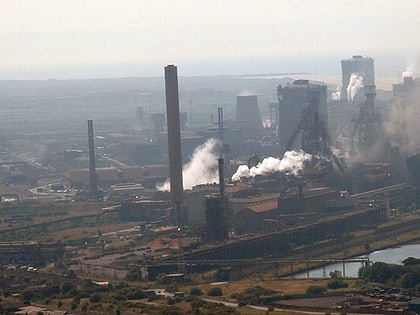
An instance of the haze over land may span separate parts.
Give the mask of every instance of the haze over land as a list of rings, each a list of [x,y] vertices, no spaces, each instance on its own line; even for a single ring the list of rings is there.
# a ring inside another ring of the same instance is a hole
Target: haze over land
[[[420,47],[419,39],[413,35],[420,25],[418,17],[418,0],[398,1],[301,1],[297,2],[236,0],[230,1],[137,1],[133,0],[117,1],[66,1],[60,0],[8,1],[2,0],[0,24],[0,56],[0,79],[57,79],[162,76],[162,65],[172,63],[180,65],[180,75],[248,74],[259,73],[304,72],[315,74],[339,74],[338,60],[360,53],[375,57],[377,76],[397,76],[414,63]]]

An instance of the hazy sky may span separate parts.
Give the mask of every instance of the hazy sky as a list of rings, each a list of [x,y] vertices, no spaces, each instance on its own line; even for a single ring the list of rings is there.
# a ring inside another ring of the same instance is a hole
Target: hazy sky
[[[270,73],[301,71],[332,73],[340,73],[340,60],[355,54],[363,54],[375,57],[377,73],[391,74],[414,62],[420,50],[420,17],[420,0],[361,0],[345,1],[311,0],[307,1],[275,0],[60,0],[0,0],[0,79],[29,79],[107,77],[161,75],[163,65],[171,63],[177,64],[184,75]]]

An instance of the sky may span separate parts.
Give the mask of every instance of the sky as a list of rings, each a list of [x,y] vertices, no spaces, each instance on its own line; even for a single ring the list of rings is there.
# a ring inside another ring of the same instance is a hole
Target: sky
[[[416,0],[334,0],[303,0],[297,1],[273,0],[77,0],[0,0],[0,79],[49,79],[118,77],[137,76],[161,76],[165,64],[177,64],[182,75],[239,74],[302,72],[336,74],[340,72],[340,60],[356,54],[368,55],[375,58],[377,74],[392,75],[404,71],[406,66],[415,67],[420,51],[419,20],[420,1]]]

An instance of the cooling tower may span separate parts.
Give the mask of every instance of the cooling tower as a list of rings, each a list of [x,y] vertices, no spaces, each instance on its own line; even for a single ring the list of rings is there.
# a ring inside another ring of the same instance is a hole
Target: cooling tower
[[[182,166],[181,141],[180,124],[179,99],[178,90],[177,67],[173,65],[169,65],[165,67],[165,83],[166,103],[167,123],[168,145],[169,164],[170,186],[171,201],[173,206],[179,208],[179,207],[183,200],[183,189]]]
[[[236,122],[240,124],[245,127],[256,129],[263,129],[263,126],[259,109],[258,104],[258,99],[256,95],[249,95],[247,96],[237,96],[236,118]]]

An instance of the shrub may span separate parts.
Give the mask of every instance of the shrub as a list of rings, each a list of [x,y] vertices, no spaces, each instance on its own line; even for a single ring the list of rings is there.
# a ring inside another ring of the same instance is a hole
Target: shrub
[[[191,287],[190,294],[190,295],[197,296],[198,296],[202,295],[202,291],[197,287],[193,287],[192,289]]]
[[[162,273],[158,274],[156,278],[156,282],[160,284],[166,284],[166,275],[165,273]]]
[[[146,294],[141,290],[137,290],[127,293],[127,299],[133,300],[142,299],[146,298]]]
[[[306,291],[306,294],[309,295],[322,295],[326,289],[325,288],[321,286],[313,285],[314,286],[309,286]]]
[[[346,282],[341,278],[332,278],[334,279],[330,279],[327,285],[327,288],[330,289],[335,289],[344,288],[348,287],[348,283]]]
[[[97,294],[94,294],[94,295],[90,297],[89,301],[92,303],[97,303],[101,301],[101,296]]]
[[[329,274],[331,278],[341,278],[342,276],[342,275],[341,271],[337,270],[333,270],[335,271],[331,271]]]
[[[65,293],[69,292],[70,291],[74,288],[73,284],[69,282],[64,282],[62,286],[62,292]]]
[[[79,297],[75,297],[74,299],[73,297],[72,303],[76,303],[74,304],[78,305],[80,304],[80,298]]]
[[[265,296],[274,294],[276,291],[271,290],[264,288],[260,286],[256,286],[249,288],[239,294],[238,293],[234,293],[230,296],[238,300],[238,302],[239,306],[243,306],[248,304],[252,305],[259,304],[261,296]]]
[[[126,296],[124,294],[118,293],[120,294],[116,294],[114,297],[115,300],[118,301],[122,301],[126,300]]]
[[[208,291],[208,295],[211,296],[222,296],[223,294],[223,292],[221,288],[219,287],[213,287],[215,288],[210,288]]]

